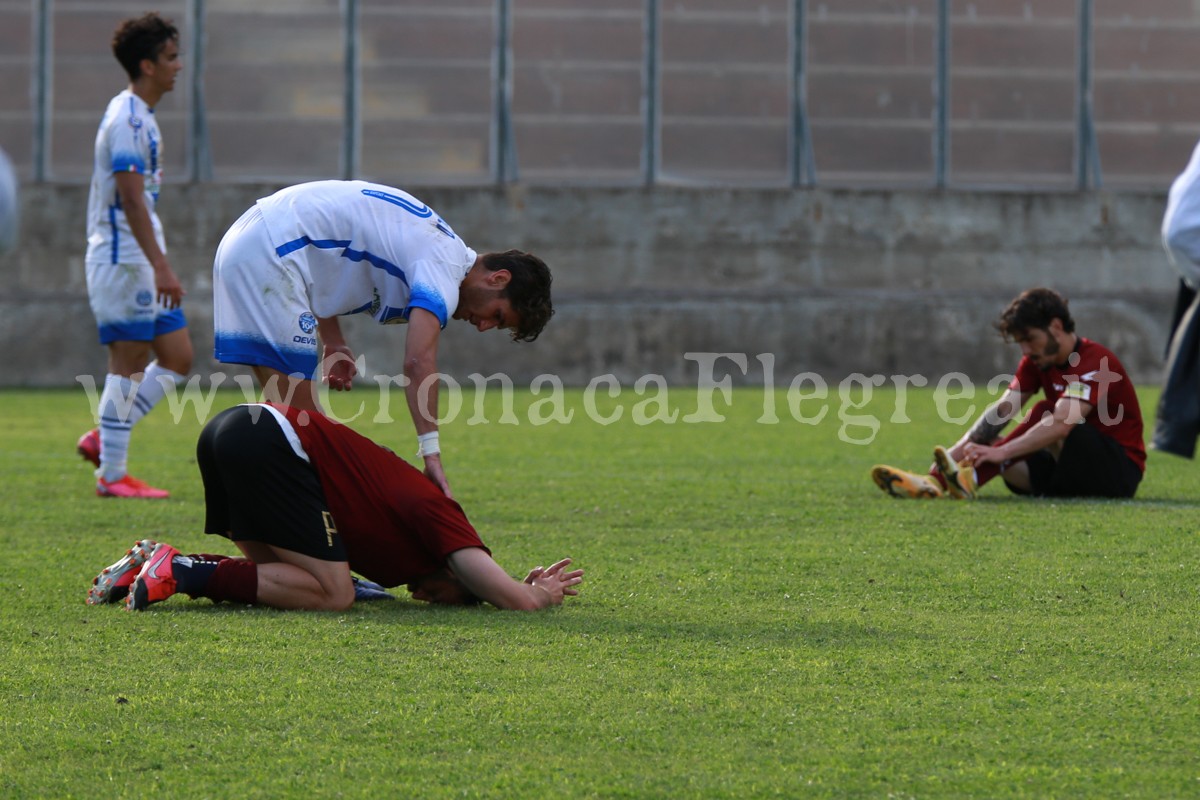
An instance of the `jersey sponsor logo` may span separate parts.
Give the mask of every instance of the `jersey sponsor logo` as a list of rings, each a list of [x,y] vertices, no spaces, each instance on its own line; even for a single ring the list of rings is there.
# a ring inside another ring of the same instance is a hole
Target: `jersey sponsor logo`
[[[310,334],[314,332],[317,326],[317,322],[315,316],[309,312],[304,312],[299,316],[298,321],[299,328],[303,333]]]
[[[1085,401],[1089,401],[1091,392],[1090,388],[1087,384],[1077,381],[1073,381],[1068,384],[1063,392],[1064,397]]]
[[[153,295],[148,289],[137,292],[136,299],[137,304],[144,307],[151,305],[153,299]]]
[[[317,338],[311,336],[295,335],[293,338],[293,343],[308,345],[313,345],[317,344]]]

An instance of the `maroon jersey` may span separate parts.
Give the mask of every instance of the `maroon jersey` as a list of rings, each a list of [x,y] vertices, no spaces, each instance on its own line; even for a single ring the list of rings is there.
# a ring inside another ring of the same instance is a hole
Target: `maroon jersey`
[[[1027,357],[1022,357],[1009,388],[1024,393],[1034,393],[1040,388],[1052,404],[1062,397],[1080,399],[1093,407],[1084,422],[1119,443],[1133,462],[1144,472],[1146,456],[1143,438],[1143,423],[1135,388],[1124,367],[1114,354],[1103,346],[1080,336],[1074,351],[1064,365],[1041,370]]]
[[[337,531],[343,539],[352,571],[390,588],[444,569],[448,555],[460,549],[477,546],[490,553],[456,501],[447,498],[424,474],[392,453],[348,427],[318,414],[272,404],[290,420],[316,471]]]

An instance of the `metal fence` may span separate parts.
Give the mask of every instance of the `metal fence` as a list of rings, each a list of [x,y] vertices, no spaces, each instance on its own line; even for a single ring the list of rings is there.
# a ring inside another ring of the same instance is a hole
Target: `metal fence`
[[[1190,0],[440,0],[165,0],[156,6],[182,29],[187,85],[164,98],[158,111],[166,142],[168,179],[199,181],[294,181],[322,177],[363,177],[401,184],[568,183],[624,185],[903,186],[1075,189],[1099,186],[1161,188],[1182,168],[1200,132],[1200,68],[1193,55],[1200,9]],[[107,46],[116,23],[146,8],[124,0],[0,0],[0,141],[29,181],[84,182],[90,176],[92,140],[104,104],[125,82]]]

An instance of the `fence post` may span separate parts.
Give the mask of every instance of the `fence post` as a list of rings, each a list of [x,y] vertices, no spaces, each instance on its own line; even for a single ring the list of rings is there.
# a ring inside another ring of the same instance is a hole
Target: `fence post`
[[[1094,124],[1092,79],[1093,61],[1093,36],[1092,0],[1079,0],[1078,13],[1078,42],[1077,46],[1078,64],[1077,103],[1078,108],[1076,186],[1080,191],[1089,188],[1089,174],[1091,188],[1102,188],[1102,178],[1098,143]]]
[[[794,188],[815,186],[817,181],[814,156],[808,119],[807,100],[807,25],[806,0],[793,0],[793,25],[791,46],[792,64],[792,108],[790,161],[791,165],[791,184]]]
[[[659,123],[659,72],[660,68],[659,39],[659,0],[645,0],[644,48],[642,108],[644,127],[642,155],[643,183],[647,186],[653,186],[657,180],[659,168],[660,146]]]
[[[944,189],[947,183],[947,167],[949,148],[949,79],[951,30],[949,8],[949,0],[938,0],[936,34],[935,116],[933,144],[934,176],[935,188]]]
[[[206,15],[205,0],[189,0],[188,15],[190,32],[187,49],[191,58],[190,79],[191,100],[190,143],[188,158],[189,177],[192,182],[208,182],[212,180],[212,162],[209,135],[207,126],[204,84],[206,34],[205,29]]]
[[[32,21],[35,65],[32,71],[30,88],[34,107],[32,154],[32,177],[35,182],[46,182],[50,176],[50,135],[52,119],[52,108],[53,66],[51,56],[51,47],[53,24],[53,0],[35,0]]]
[[[492,159],[495,182],[500,185],[516,182],[518,178],[516,151],[512,120],[512,98],[513,90],[512,67],[512,15],[511,0],[496,0],[496,38],[494,48],[495,93],[493,114]]]
[[[361,133],[360,105],[361,85],[360,52],[358,47],[359,23],[359,11],[358,0],[342,0],[344,43],[344,102],[341,170],[343,179],[350,180],[358,177],[360,170]]]

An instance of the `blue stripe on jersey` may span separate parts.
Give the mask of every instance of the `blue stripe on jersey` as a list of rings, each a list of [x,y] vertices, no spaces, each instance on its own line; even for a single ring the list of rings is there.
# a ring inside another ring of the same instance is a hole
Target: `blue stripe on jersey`
[[[138,153],[121,152],[113,154],[111,168],[113,173],[129,172],[143,174],[147,172],[144,159]]]
[[[119,240],[119,229],[117,223],[116,211],[119,209],[119,194],[117,197],[117,204],[113,204],[109,206],[109,222],[111,230],[111,264],[118,264]]]
[[[399,279],[405,286],[409,285],[405,274],[399,266],[365,250],[353,250],[349,246],[351,240],[315,239],[304,236],[276,247],[277,256],[282,257],[309,246],[327,250],[343,248],[342,257],[356,262],[364,261],[376,268],[383,270],[392,276]]]
[[[384,323],[389,323],[398,318],[406,320],[409,318],[408,308],[398,308],[386,306],[381,309],[379,316],[379,322]]]
[[[408,307],[403,315],[408,318],[408,312],[413,308],[422,308],[432,313],[438,318],[440,326],[444,328],[448,321],[448,311],[443,297],[427,286],[418,283],[412,290]]]

